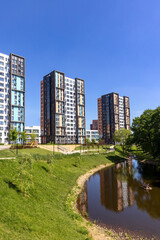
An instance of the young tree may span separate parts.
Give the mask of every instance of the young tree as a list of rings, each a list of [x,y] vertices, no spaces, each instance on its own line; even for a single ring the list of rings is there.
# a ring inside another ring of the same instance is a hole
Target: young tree
[[[100,137],[98,140],[99,145],[100,143],[101,145],[102,140]]]
[[[94,146],[96,142],[94,138],[92,140],[92,146],[94,149]]]
[[[125,148],[128,137],[131,135],[131,131],[123,128],[120,129],[115,131],[114,134],[114,141],[118,143],[122,146],[123,152],[125,151]]]
[[[31,143],[34,143],[37,136],[37,135],[34,130],[31,134]]]
[[[98,153],[99,151],[99,145],[101,145],[102,139],[100,137],[98,140]]]
[[[86,145],[89,145],[90,143],[90,142],[89,138],[86,138]]]
[[[18,140],[18,132],[16,128],[12,129],[11,129],[9,133],[9,138],[11,142],[15,142],[16,143],[17,138]]]
[[[88,139],[87,137],[85,142],[87,146],[87,147],[89,151],[90,143],[89,137]]]
[[[20,134],[20,138],[23,142],[23,145],[25,143],[28,137],[26,133],[26,130],[22,132],[20,132],[19,136]]]

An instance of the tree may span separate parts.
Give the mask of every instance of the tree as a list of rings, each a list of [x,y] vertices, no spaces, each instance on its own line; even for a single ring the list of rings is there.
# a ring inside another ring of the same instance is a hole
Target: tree
[[[9,138],[11,142],[15,142],[15,144],[18,137],[18,132],[16,128],[13,129],[11,129],[9,133]]]
[[[102,140],[100,137],[98,140],[99,145],[100,143],[101,145]]]
[[[92,146],[93,148],[96,142],[94,138],[92,140]]]
[[[86,141],[85,142],[87,146],[88,150],[89,150],[90,144],[91,143],[89,139],[90,138],[86,138]]]
[[[26,133],[26,130],[22,132],[20,132],[19,136],[20,134],[20,138],[23,142],[23,145],[25,143],[28,137]]]
[[[127,142],[128,137],[131,135],[131,131],[127,129],[122,128],[120,129],[115,131],[114,134],[114,141],[118,143],[120,143],[121,147],[122,145],[123,152],[125,151],[125,147]]]
[[[160,142],[160,107],[156,108],[158,109],[153,110],[147,109],[149,110],[145,110],[141,116],[134,119],[133,118],[132,128],[131,128],[133,132],[133,143],[137,144],[136,145],[141,147],[144,152],[149,153],[155,158],[157,157],[160,158],[160,146],[159,148]]]
[[[101,144],[102,140],[100,137],[98,140],[98,153],[99,151],[99,145]]]
[[[31,143],[34,143],[37,136],[37,135],[34,130],[31,134]]]
[[[86,145],[89,145],[90,143],[90,142],[89,138],[86,138]]]

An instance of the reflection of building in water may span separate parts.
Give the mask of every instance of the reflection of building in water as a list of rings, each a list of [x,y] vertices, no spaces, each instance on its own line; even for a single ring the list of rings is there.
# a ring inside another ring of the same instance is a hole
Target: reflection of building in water
[[[108,209],[118,212],[122,211],[125,207],[132,206],[134,202],[134,196],[133,192],[131,188],[128,184],[128,180],[121,176],[125,176],[127,167],[125,161],[124,163],[120,163],[116,165],[116,166],[100,172],[100,178],[101,198],[101,204],[105,206]],[[129,173],[131,170],[131,166],[129,162]]]
[[[84,185],[83,192],[79,195],[78,202],[78,208],[82,215],[83,216],[85,216],[85,213],[88,212],[88,203],[87,188],[87,180]]]

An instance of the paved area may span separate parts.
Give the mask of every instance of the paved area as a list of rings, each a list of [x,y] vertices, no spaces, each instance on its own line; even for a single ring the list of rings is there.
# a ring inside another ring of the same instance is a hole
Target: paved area
[[[80,145],[53,145],[55,146],[51,145],[38,145],[39,148],[45,149],[51,151],[53,151],[53,148],[55,152],[59,152],[65,154],[83,153],[88,152],[98,152],[98,149],[92,149],[80,150],[82,151],[78,150],[73,150],[78,146]],[[114,151],[112,150],[114,150],[114,146],[111,146],[110,150],[106,152]]]
[[[38,145],[39,148],[45,149],[51,151],[53,151],[53,148],[55,152],[61,152],[59,153],[69,154],[73,153],[74,149],[78,146],[80,145]]]
[[[0,150],[5,150],[10,148],[12,146],[10,145],[0,145]]]

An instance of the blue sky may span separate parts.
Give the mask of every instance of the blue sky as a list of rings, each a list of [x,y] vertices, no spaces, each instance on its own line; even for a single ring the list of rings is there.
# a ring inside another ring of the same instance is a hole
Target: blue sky
[[[45,75],[55,69],[66,73],[66,76],[74,78],[78,77],[85,80],[86,102],[86,117],[87,129],[93,118],[97,119],[97,98],[104,94],[112,92],[118,92],[121,96],[125,95],[130,97],[131,119],[141,114],[145,109],[149,108],[154,109],[160,105],[160,4],[160,0],[136,0],[132,1],[126,0],[54,0],[29,0],[25,1],[15,0],[10,0],[6,1],[1,1],[0,27],[0,52],[8,54],[11,52],[25,57],[26,61],[26,125],[40,125],[40,82]]]

